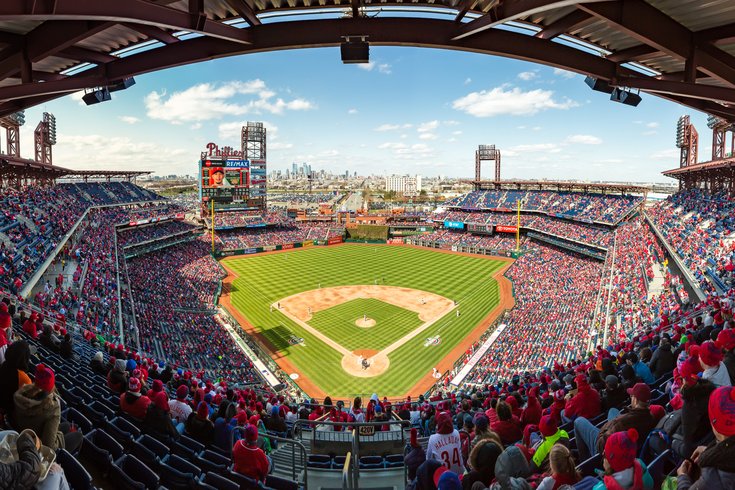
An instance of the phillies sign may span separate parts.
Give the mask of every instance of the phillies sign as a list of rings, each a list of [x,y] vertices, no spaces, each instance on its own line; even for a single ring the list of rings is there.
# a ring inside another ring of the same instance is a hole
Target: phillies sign
[[[224,146],[220,149],[217,144],[211,142],[206,145],[207,152],[203,152],[203,156],[214,157],[243,157],[243,152],[235,149],[230,146]]]

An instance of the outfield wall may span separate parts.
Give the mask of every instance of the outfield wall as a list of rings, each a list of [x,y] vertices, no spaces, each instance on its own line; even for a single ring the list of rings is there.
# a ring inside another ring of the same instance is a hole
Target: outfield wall
[[[270,245],[250,248],[219,251],[214,251],[214,257],[219,258],[242,255],[249,255],[268,252],[301,248],[306,248],[314,246],[325,246],[343,243],[343,237],[334,237],[327,240],[307,240],[302,242],[274,245]]]

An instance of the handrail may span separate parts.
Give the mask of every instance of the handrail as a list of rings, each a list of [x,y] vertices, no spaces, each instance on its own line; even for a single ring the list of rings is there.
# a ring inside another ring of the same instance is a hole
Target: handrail
[[[304,475],[303,488],[304,490],[308,490],[308,453],[304,445],[300,442],[294,439],[276,436],[266,432],[263,436],[273,441],[286,444],[290,444],[292,449],[292,480],[298,483],[298,476],[296,473],[296,451],[298,447],[302,459]],[[236,426],[233,430],[230,437],[231,447],[234,447],[235,441],[235,433],[244,431],[245,427]]]
[[[348,452],[345,457],[345,461],[343,465],[342,472],[342,490],[353,490],[352,479],[352,475],[350,470],[351,460],[351,452]]]

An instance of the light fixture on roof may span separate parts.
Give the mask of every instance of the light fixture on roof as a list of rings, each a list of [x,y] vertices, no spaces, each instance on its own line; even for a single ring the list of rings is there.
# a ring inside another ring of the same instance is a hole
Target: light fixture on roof
[[[82,99],[86,105],[92,105],[111,100],[110,90],[106,87],[96,88],[86,92]]]
[[[130,87],[136,83],[134,77],[128,77],[121,80],[114,82],[107,87],[110,92],[114,92],[124,90]]]
[[[596,91],[611,94],[614,89],[607,81],[596,78],[589,76],[585,77],[585,83],[591,88]]]
[[[369,44],[367,40],[367,36],[345,36],[343,41],[340,46],[342,63],[346,64],[369,63]]]
[[[610,100],[634,107],[638,106],[642,100],[642,99],[638,93],[634,93],[627,89],[617,87],[619,88],[615,88],[611,94]]]

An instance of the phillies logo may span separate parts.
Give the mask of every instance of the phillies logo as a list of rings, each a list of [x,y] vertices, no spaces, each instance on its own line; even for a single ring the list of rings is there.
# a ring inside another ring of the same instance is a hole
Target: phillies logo
[[[216,143],[210,142],[206,146],[208,152],[206,156],[229,157],[242,157],[243,153],[242,151],[236,150],[230,146],[225,146],[220,149]]]

